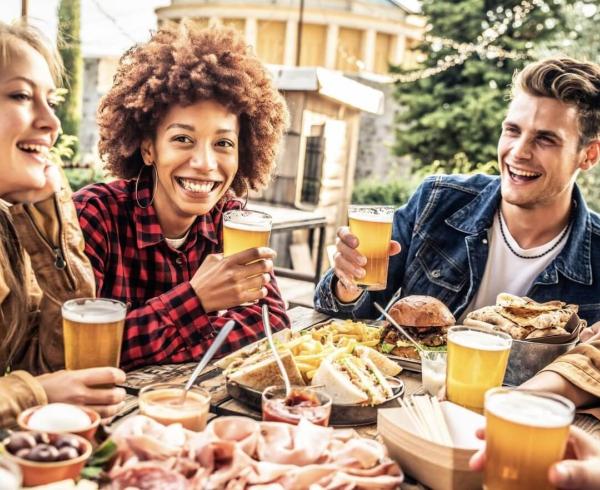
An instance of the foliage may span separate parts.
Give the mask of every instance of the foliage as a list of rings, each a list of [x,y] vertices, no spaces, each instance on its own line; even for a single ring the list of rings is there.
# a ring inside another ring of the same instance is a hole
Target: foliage
[[[80,167],[68,168],[64,170],[72,190],[75,191],[92,183],[103,182],[106,180],[104,173],[96,167],[92,166],[91,167],[81,168]]]
[[[359,181],[354,187],[352,195],[352,204],[368,204],[391,205],[398,207],[405,203],[421,181],[419,176],[414,176],[409,178],[403,178],[399,177],[381,180],[370,178]]]
[[[553,0],[545,3],[545,8],[534,8],[520,26],[510,25],[493,46],[522,55],[521,59],[500,58],[490,50],[485,54],[474,54],[464,62],[433,76],[409,83],[398,83],[395,96],[403,108],[398,117],[394,152],[399,155],[411,155],[416,168],[426,167],[434,163],[444,172],[451,173],[462,152],[475,168],[479,162],[488,162],[496,159],[496,144],[507,103],[506,99],[513,72],[531,60],[531,50],[535,44],[555,35],[562,21],[561,5],[570,0]],[[476,43],[480,41],[482,32],[504,17],[511,8],[521,3],[521,0],[459,0],[451,2],[442,2],[435,0],[422,0],[422,12],[428,19],[428,34],[462,43]],[[437,62],[456,53],[455,49],[425,40],[418,48],[426,57],[423,68],[436,66]]]
[[[59,35],[58,46],[65,68],[65,79],[68,90],[64,96],[64,102],[58,106],[57,114],[60,119],[65,135],[78,135],[82,108],[82,93],[83,61],[81,53],[80,27],[81,15],[80,0],[61,0],[58,8],[59,28]],[[78,141],[73,148],[76,156],[78,151]]]

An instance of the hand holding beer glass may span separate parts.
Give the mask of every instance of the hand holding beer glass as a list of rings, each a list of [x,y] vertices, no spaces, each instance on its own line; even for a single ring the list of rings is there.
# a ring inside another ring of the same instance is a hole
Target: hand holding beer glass
[[[508,334],[477,327],[455,326],[449,328],[447,337],[448,353],[448,360],[446,380],[446,392],[448,400],[482,414],[484,406],[484,395],[488,389],[501,386],[504,378],[512,343],[512,339]]]
[[[66,301],[62,306],[65,364],[67,369],[82,369],[96,367],[118,367],[119,364],[126,312],[126,305],[119,301],[102,298],[81,298]]]
[[[488,391],[485,396],[486,442],[484,488],[488,490],[509,490],[530,489],[543,490],[556,488],[549,482],[549,468],[564,457],[569,433],[569,427],[574,418],[575,408],[572,402],[563,397],[550,393],[502,388],[497,388]]]
[[[364,268],[366,273],[362,278],[355,278],[356,285],[372,291],[383,290],[387,287],[387,279],[390,244],[394,211],[394,206],[367,206],[351,205],[348,212],[350,232],[358,238],[357,252],[367,259]]]

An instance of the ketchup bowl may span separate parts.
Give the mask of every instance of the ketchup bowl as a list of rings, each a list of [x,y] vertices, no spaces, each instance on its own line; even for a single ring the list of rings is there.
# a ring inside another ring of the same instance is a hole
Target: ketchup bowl
[[[262,415],[263,421],[268,421],[285,422],[290,424],[297,425],[302,417],[317,425],[328,426],[331,413],[332,404],[332,400],[329,395],[317,388],[304,386],[293,386],[289,397],[286,397],[285,386],[269,386],[262,392]]]

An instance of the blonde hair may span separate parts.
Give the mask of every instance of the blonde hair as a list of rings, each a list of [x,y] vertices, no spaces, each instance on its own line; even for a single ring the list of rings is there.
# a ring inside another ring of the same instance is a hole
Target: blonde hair
[[[559,57],[546,59],[527,65],[521,72],[514,74],[511,93],[513,97],[520,91],[536,96],[553,98],[577,108],[580,137],[579,144],[580,149],[600,136],[600,65],[593,63],[579,61],[568,57]]]
[[[0,263],[1,273],[10,292],[4,303],[0,307],[0,376],[10,367],[12,360],[22,348],[29,330],[29,293],[24,276],[24,255],[11,222],[8,210],[1,206],[0,211]],[[18,42],[24,42],[42,55],[47,63],[55,83],[59,86],[62,79],[63,67],[61,59],[56,49],[43,35],[38,29],[22,22],[7,24],[0,22],[0,70],[10,65],[18,55]]]

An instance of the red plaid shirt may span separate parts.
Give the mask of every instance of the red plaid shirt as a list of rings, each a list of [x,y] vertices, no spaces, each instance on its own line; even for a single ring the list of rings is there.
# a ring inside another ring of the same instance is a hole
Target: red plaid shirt
[[[126,370],[149,364],[176,363],[199,360],[220,328],[230,319],[236,320],[236,326],[221,349],[221,353],[231,352],[262,337],[261,304],[232,308],[222,315],[203,311],[201,303],[189,281],[207,255],[222,252],[222,215],[225,210],[241,208],[240,201],[223,199],[209,214],[197,217],[183,246],[178,251],[167,245],[153,206],[142,208],[135,203],[135,181],[118,180],[108,184],[93,184],[75,193],[74,199],[86,244],[85,251],[94,268],[98,296],[120,300],[128,305],[129,312],[126,321],[120,365]],[[277,330],[289,326],[284,304],[274,279],[267,285],[268,295],[264,300],[269,305],[272,328]],[[148,181],[140,181],[139,190],[140,202],[147,204],[151,190]]]

